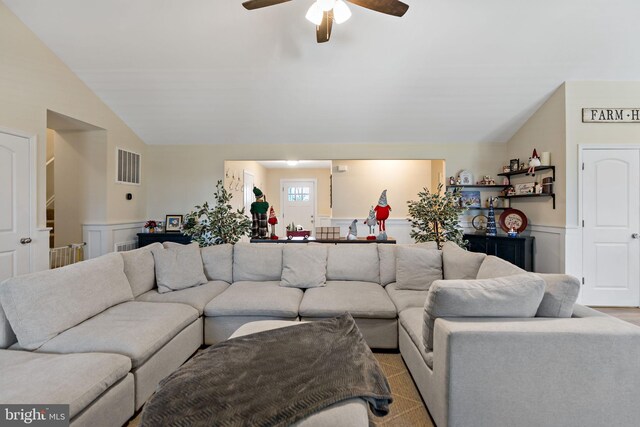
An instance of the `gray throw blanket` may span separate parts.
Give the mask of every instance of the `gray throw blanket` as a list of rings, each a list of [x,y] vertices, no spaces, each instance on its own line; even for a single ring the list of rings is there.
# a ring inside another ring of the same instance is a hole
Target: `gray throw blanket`
[[[335,318],[267,331],[231,339],[211,347],[194,358],[161,382],[156,393],[145,405],[141,421],[141,427],[173,426],[287,426],[335,403],[357,397],[367,400],[374,415],[387,415],[392,398],[388,382],[377,361],[364,340],[351,315],[345,314]]]

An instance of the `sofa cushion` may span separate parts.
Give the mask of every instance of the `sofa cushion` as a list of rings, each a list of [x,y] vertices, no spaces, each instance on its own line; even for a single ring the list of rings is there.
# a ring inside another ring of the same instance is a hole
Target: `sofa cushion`
[[[407,246],[397,247],[396,268],[397,288],[405,290],[418,290],[427,291],[433,282],[433,281],[443,279],[442,260],[442,251],[435,249],[429,249],[417,246],[411,247]]]
[[[9,347],[17,341],[17,339],[14,332],[0,304],[0,349],[7,348]]]
[[[281,287],[279,281],[270,281],[266,282],[236,282],[206,305],[204,312],[207,317],[220,316],[269,316],[285,318],[294,318],[298,316],[298,310],[303,294],[302,290],[294,288]],[[256,244],[257,247],[263,244]]]
[[[195,321],[199,317],[196,309],[187,305],[170,303],[161,304],[148,302],[131,301],[114,306],[77,326],[66,331],[44,344],[38,351],[46,353],[73,353],[104,352],[120,354],[130,358],[134,369],[139,367],[154,354],[186,327]]]
[[[179,290],[201,285],[208,281],[204,274],[203,263],[199,247],[197,243],[192,243],[187,245],[172,245],[166,248],[153,247],[152,252],[155,262],[156,279],[158,287],[158,292],[163,293]]]
[[[124,262],[124,272],[131,286],[134,297],[138,296],[153,289],[156,285],[155,272],[155,265],[153,255],[151,250],[155,248],[163,248],[161,243],[156,242],[135,250],[120,252]]]
[[[189,305],[197,310],[201,316],[205,307],[210,301],[229,287],[229,283],[222,281],[210,281],[205,284],[198,286],[166,293],[160,293],[156,290],[152,290],[137,297],[136,301],[164,303],[180,303]]]
[[[423,242],[425,243],[409,244],[379,244],[378,248],[380,268],[380,281],[383,286],[396,282],[396,256],[397,248],[405,246],[410,247],[420,247],[428,249],[438,249],[436,242]]]
[[[536,314],[537,317],[548,317],[567,318],[572,317],[574,305],[577,300],[580,290],[581,285],[579,280],[575,277],[563,274],[538,274],[545,281],[545,287],[544,296]]]
[[[424,325],[423,329],[425,348],[427,352],[433,350],[433,331],[435,320],[441,317],[502,317],[523,318],[534,317],[544,294],[544,280],[537,275],[529,273],[500,278],[477,280],[441,280],[435,281],[429,291],[424,308]]]
[[[233,282],[250,281],[280,281],[282,273],[282,259],[283,245],[275,243],[261,243],[257,244],[245,243],[238,243],[234,245],[233,264]]]
[[[348,312],[355,318],[389,319],[398,317],[396,308],[384,289],[376,283],[353,281],[328,281],[326,287],[316,288],[306,290],[299,309],[300,315],[304,317],[332,317]]]
[[[443,271],[445,280],[468,279],[476,279],[481,265],[487,255],[483,253],[479,253],[471,252],[461,248],[453,242],[445,242],[442,248],[443,256]]]
[[[483,260],[476,277],[478,279],[486,279],[500,277],[504,277],[512,275],[526,273],[526,271],[511,263],[495,256],[489,255]]]
[[[385,289],[396,308],[399,313],[408,308],[413,308],[417,307],[423,309],[428,293],[428,291],[408,290],[399,290],[396,283],[391,283],[385,287]]]
[[[427,352],[424,345],[422,328],[424,323],[423,318],[424,311],[422,307],[417,308],[410,308],[405,310],[399,314],[399,322],[401,326],[408,334],[413,344],[419,351],[423,359],[429,368],[433,370],[433,352]]]
[[[204,269],[204,273],[209,281],[223,281],[230,284],[233,280],[232,269],[233,271],[233,245],[229,244],[220,244],[201,248],[201,253]]]
[[[283,265],[281,286],[301,288],[303,289],[317,287],[325,286],[326,282],[327,250],[327,245],[286,245],[283,249]]]
[[[69,404],[70,418],[74,417],[95,400],[105,391],[127,375],[131,368],[131,363],[128,358],[117,354],[93,353],[59,355],[7,350],[0,350],[0,401],[4,404],[24,404],[28,402],[52,404]]]
[[[327,280],[334,281],[356,281],[380,283],[380,265],[377,244],[344,244],[330,245],[328,248],[327,273]]]
[[[30,350],[36,349],[49,340],[64,331],[119,303],[133,299],[132,290],[123,269],[124,262],[120,254],[112,253],[90,260],[81,262],[64,267],[11,278],[0,284],[0,302],[22,348]]]

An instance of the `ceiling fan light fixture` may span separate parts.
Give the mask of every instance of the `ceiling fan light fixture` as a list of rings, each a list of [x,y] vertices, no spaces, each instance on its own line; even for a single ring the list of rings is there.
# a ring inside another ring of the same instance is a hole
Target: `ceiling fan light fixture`
[[[336,4],[336,0],[317,0],[316,2],[318,3],[322,10],[323,11],[329,11],[334,8],[335,4]]]
[[[318,1],[315,1],[308,10],[306,15],[306,19],[318,26],[322,23],[323,15],[323,11]]]
[[[342,0],[336,0],[333,10],[334,14],[334,22],[337,24],[341,24],[347,21],[351,17],[352,13],[346,3]]]

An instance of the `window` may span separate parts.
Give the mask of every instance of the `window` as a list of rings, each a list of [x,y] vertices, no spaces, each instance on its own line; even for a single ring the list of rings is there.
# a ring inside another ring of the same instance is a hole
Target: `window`
[[[121,149],[117,149],[117,163],[116,180],[118,183],[135,184],[140,184],[140,170],[141,158],[140,154],[127,151]]]
[[[306,202],[310,201],[310,187],[288,187],[288,202]]]

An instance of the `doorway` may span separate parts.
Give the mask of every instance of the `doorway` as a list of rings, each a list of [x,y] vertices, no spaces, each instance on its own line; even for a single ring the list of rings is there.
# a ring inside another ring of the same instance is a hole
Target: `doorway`
[[[315,233],[316,211],[317,200],[316,199],[316,190],[317,184],[316,180],[286,180],[284,179],[280,181],[282,191],[281,196],[282,230],[282,235],[285,235],[286,226],[293,223],[297,226],[302,226],[303,230],[309,230],[312,237]]]
[[[583,256],[583,276],[582,303],[587,305],[610,306],[639,306],[640,301],[640,148],[582,148],[582,159],[581,178],[582,182]]]

